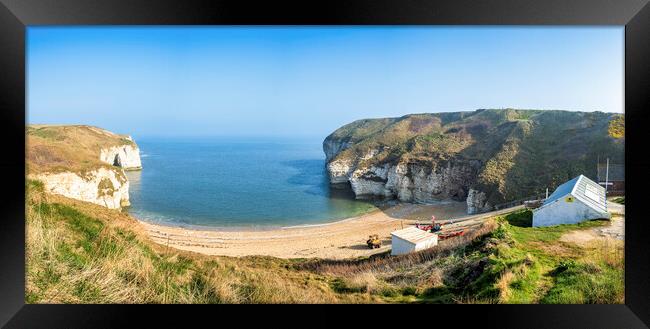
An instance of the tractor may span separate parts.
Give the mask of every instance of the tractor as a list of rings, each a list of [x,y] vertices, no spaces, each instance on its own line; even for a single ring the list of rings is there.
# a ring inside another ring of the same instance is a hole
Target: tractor
[[[381,247],[381,242],[379,238],[378,234],[372,234],[374,235],[370,235],[368,241],[367,239],[367,243],[368,247],[372,249]]]

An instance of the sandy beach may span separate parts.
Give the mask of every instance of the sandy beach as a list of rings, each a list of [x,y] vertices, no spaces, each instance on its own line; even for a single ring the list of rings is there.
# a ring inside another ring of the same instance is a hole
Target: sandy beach
[[[431,215],[444,222],[454,218],[454,224],[448,223],[443,230],[453,230],[462,227],[470,229],[475,225],[479,225],[481,221],[500,212],[494,212],[471,216],[466,215],[466,204],[462,202],[450,202],[445,204],[429,205],[404,203],[360,216],[322,225],[298,226],[259,231],[235,231],[201,230],[153,224],[141,221],[144,228],[155,242],[169,247],[206,254],[230,256],[265,255],[283,258],[327,258],[336,259],[366,256],[390,250],[390,232],[420,222],[430,222]],[[378,249],[369,249],[365,243],[370,234],[378,234],[382,241],[382,247]]]

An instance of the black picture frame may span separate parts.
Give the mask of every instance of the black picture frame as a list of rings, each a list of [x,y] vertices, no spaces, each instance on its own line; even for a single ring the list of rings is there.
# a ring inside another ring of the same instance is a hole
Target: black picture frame
[[[574,0],[570,1],[500,0],[388,1],[384,0],[314,1],[291,2],[287,1],[123,0],[100,1],[66,0],[0,0],[0,140],[4,142],[0,163],[4,194],[1,205],[0,230],[0,324],[10,328],[30,328],[34,327],[61,328],[82,327],[91,328],[129,326],[135,318],[145,319],[151,327],[157,321],[168,325],[179,320],[187,326],[189,319],[208,320],[211,325],[226,325],[223,318],[237,318],[239,322],[268,321],[289,324],[296,313],[312,318],[312,323],[351,323],[338,313],[344,312],[356,316],[361,325],[382,325],[393,313],[407,325],[413,325],[412,321],[421,321],[421,325],[441,325],[451,319],[450,325],[477,325],[495,324],[499,327],[533,328],[647,328],[650,324],[650,246],[648,216],[644,216],[642,198],[647,195],[649,161],[645,155],[648,124],[650,81],[650,7],[647,0]],[[420,24],[449,25],[625,25],[625,114],[627,127],[625,164],[627,196],[625,238],[625,305],[477,305],[461,307],[450,305],[436,305],[382,312],[374,309],[312,308],[254,308],[204,306],[175,308],[171,310],[168,306],[147,307],[130,305],[25,305],[25,223],[24,192],[25,144],[24,131],[26,104],[25,46],[26,26],[41,25],[164,25],[168,24],[193,25],[262,25],[271,24],[294,25]]]

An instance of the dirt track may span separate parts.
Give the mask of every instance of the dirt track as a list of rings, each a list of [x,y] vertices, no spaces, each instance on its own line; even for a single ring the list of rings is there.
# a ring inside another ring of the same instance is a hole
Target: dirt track
[[[575,243],[579,245],[586,245],[595,240],[604,240],[609,239],[624,240],[625,234],[624,226],[625,222],[625,210],[623,205],[617,204],[612,202],[608,202],[608,211],[613,214],[609,225],[602,227],[598,227],[587,230],[577,230],[565,234],[559,239],[563,241]]]

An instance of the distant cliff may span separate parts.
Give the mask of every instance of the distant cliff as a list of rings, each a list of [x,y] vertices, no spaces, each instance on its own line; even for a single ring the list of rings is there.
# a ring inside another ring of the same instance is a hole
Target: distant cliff
[[[129,205],[129,183],[123,170],[136,170],[141,169],[141,163],[138,146],[130,136],[116,134],[100,128],[82,125],[66,126],[32,125],[26,127],[26,149],[27,174],[28,178],[42,181],[46,191],[68,197],[101,205],[113,209],[119,209]]]
[[[624,163],[624,137],[610,134],[610,123],[622,120],[622,115],[609,113],[502,109],[466,112],[454,112],[408,115],[398,118],[368,119],[355,121],[336,130],[323,141],[330,182],[335,185],[348,183],[358,198],[378,197],[393,198],[410,202],[430,202],[438,200],[466,200],[468,213],[475,213],[490,210],[494,205],[542,192],[580,174],[594,178],[598,160],[608,157],[614,162]]]

